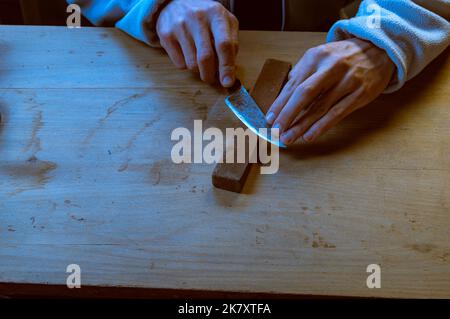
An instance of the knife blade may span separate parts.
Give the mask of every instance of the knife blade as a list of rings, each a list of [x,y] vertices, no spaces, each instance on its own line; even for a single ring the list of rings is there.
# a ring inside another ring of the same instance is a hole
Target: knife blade
[[[267,122],[264,114],[245,88],[238,79],[235,84],[230,90],[230,95],[225,98],[226,104],[245,126],[247,126],[251,131],[265,140],[279,147],[286,148],[286,145],[280,142],[278,138],[274,139],[272,132],[271,127]]]

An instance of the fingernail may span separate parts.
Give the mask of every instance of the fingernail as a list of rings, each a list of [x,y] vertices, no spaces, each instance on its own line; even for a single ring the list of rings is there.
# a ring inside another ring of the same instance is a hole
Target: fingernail
[[[266,116],[266,122],[267,120],[268,124],[272,124],[274,122],[275,118],[275,114],[273,112],[269,112]]]
[[[287,132],[283,134],[282,135],[280,141],[284,144],[288,145],[292,143],[292,141],[293,137],[294,137],[292,132]]]
[[[234,81],[232,77],[228,76],[225,76],[223,79],[223,86],[227,87],[231,87],[232,86]]]
[[[309,131],[303,135],[303,140],[305,140],[307,142],[312,142],[314,139],[314,133]]]

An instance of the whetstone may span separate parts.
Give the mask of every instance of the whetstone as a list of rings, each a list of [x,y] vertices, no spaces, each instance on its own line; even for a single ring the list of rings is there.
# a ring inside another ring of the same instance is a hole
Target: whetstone
[[[267,59],[260,73],[253,89],[250,93],[253,98],[261,109],[265,115],[268,110],[279,94],[287,80],[291,67],[291,63],[273,59]],[[252,163],[249,162],[249,156],[246,156],[246,161],[243,163],[218,163],[215,168],[212,175],[212,182],[215,187],[233,192],[241,193],[250,170]],[[234,126],[238,125],[242,126],[240,122],[236,122]],[[235,155],[236,153],[236,144],[235,146]]]

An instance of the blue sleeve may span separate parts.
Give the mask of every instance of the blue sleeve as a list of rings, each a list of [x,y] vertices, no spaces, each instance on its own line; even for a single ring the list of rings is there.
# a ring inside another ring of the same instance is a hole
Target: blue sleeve
[[[327,38],[328,42],[341,40],[353,37],[357,37],[371,42],[375,45],[385,50],[397,68],[397,73],[385,92],[387,93],[395,91],[401,88],[407,80],[411,79],[424,69],[427,65],[447,48],[450,43],[450,24],[446,19],[450,12],[450,2],[446,0],[428,0],[428,7],[419,4],[419,0],[366,0],[361,3],[357,16],[351,19],[338,21],[330,30]]]
[[[155,30],[157,15],[162,7],[169,0],[66,0],[70,4],[79,4],[82,14],[91,22],[95,25],[100,26],[115,26],[135,38],[152,46],[159,46],[159,41]]]

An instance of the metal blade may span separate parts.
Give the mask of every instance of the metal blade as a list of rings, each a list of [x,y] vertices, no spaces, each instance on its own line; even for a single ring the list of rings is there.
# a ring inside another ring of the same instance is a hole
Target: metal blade
[[[275,145],[285,148],[287,146],[279,141],[274,141],[271,132],[271,126],[266,121],[265,116],[254,100],[247,91],[244,86],[238,84],[235,90],[225,100],[227,105],[240,120],[253,132],[262,138]],[[266,129],[261,132],[261,129]]]

